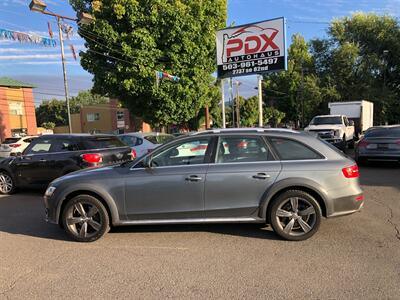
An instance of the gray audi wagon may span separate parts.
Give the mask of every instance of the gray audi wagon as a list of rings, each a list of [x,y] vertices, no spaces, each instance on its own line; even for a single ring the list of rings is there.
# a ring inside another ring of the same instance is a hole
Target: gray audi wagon
[[[111,166],[75,172],[54,180],[47,188],[44,199],[47,222],[61,225],[70,237],[77,241],[88,242],[97,240],[109,230],[110,226],[156,224],[209,223],[257,223],[270,224],[275,232],[281,237],[288,240],[305,240],[317,232],[322,218],[349,214],[360,210],[363,205],[363,197],[359,182],[359,171],[355,162],[328,144],[310,135],[292,130],[252,128],[211,130],[178,138],[133,161]]]

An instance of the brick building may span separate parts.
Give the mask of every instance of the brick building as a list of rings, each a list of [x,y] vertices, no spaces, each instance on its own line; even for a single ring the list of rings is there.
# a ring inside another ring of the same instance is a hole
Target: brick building
[[[0,77],[0,139],[3,140],[8,137],[22,134],[33,135],[37,135],[37,129],[33,91],[33,85],[6,77]]]

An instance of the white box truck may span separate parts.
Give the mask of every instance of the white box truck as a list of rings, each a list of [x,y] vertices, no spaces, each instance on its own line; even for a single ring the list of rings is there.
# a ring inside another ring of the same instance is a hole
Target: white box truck
[[[354,121],[355,127],[355,134],[358,138],[358,136],[369,128],[373,126],[373,103],[369,101],[363,100],[362,101],[340,102],[331,102],[327,104],[330,110],[330,115],[345,115],[350,120]]]

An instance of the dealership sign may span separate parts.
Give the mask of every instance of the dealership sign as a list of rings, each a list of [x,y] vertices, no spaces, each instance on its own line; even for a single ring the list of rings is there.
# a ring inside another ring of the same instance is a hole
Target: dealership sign
[[[286,64],[285,18],[278,18],[270,20],[234,27],[226,28],[217,32],[217,54],[218,76],[220,78],[266,73],[273,71],[286,70]]]

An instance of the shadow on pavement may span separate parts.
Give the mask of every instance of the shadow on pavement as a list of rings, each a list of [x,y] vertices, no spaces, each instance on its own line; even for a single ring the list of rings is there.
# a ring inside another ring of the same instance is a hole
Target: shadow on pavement
[[[62,229],[56,225],[46,223],[44,219],[44,206],[42,200],[43,191],[23,191],[14,195],[0,196],[0,232],[5,232],[11,234],[66,241],[71,241]],[[133,226],[113,227],[109,234],[127,233],[131,233],[134,238],[134,233],[153,232],[170,232],[174,233],[185,232],[209,232],[235,236],[264,239],[281,240],[271,230],[264,228],[263,224],[197,224],[191,225],[185,224],[170,225],[159,225]]]
[[[179,224],[157,225],[145,225],[114,227],[112,228],[111,233],[140,233],[163,232],[173,233],[186,232],[205,232],[236,236],[272,240],[281,240],[269,227],[262,224],[237,224]]]
[[[366,165],[360,165],[360,181],[361,185],[370,186],[383,186],[392,187],[396,188],[400,190],[400,164],[395,162],[370,162]]]
[[[68,239],[64,232],[56,225],[47,224],[44,219],[44,206],[42,200],[43,191],[32,190],[26,191],[25,190],[13,195],[1,196],[0,199],[0,231],[12,234],[29,236],[41,238],[61,240],[68,240]]]

